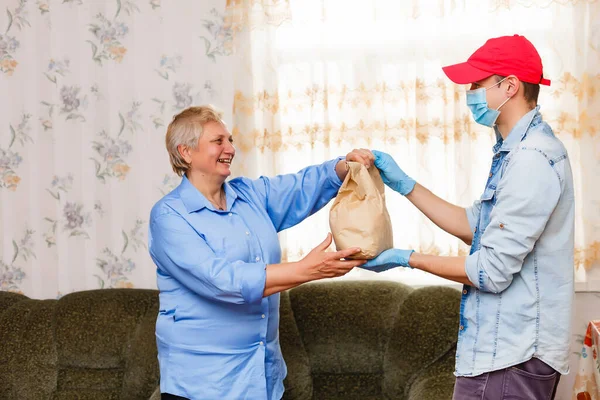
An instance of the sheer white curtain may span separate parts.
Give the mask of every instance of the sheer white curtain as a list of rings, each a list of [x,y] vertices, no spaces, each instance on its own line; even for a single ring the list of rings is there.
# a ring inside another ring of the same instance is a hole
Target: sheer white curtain
[[[578,289],[600,289],[600,190],[597,186],[600,170],[600,141],[596,122],[600,116],[600,4],[596,1],[492,1],[468,0],[405,1],[381,0],[350,3],[344,0],[230,1],[227,7],[227,19],[235,34],[235,50],[233,130],[239,149],[239,171],[246,175],[273,174],[296,171],[306,165],[344,154],[357,146],[383,150],[393,155],[406,172],[444,199],[465,206],[481,195],[491,160],[491,148],[495,141],[491,130],[474,124],[465,103],[464,87],[453,85],[442,73],[441,66],[463,61],[488,38],[521,33],[534,43],[543,59],[546,76],[553,80],[551,88],[542,87],[539,103],[544,116],[568,148],[577,184],[577,229],[576,246]],[[386,201],[394,224],[394,245],[434,254],[456,255],[468,253],[467,247],[433,225],[402,197],[389,190]],[[323,212],[281,235],[286,257],[292,260],[299,258],[322,240],[328,230],[328,212]],[[438,279],[419,272],[397,269],[379,275],[361,270],[352,271],[348,278],[397,279],[414,283],[440,283]]]

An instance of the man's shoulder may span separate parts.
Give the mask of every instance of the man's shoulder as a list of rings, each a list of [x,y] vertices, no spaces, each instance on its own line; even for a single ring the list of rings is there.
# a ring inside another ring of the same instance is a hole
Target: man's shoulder
[[[556,135],[548,123],[541,121],[541,122],[529,128],[524,138],[518,146],[520,150],[530,150],[537,151],[546,158],[549,162],[554,163],[559,161],[567,157],[567,151],[563,143]]]

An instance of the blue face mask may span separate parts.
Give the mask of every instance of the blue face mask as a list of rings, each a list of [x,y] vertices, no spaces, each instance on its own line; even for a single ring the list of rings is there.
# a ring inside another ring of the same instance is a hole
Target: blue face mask
[[[500,84],[507,78],[505,78],[495,84],[487,88],[481,88],[474,90],[467,90],[466,95],[467,105],[471,111],[476,122],[484,126],[493,127],[500,113],[500,109],[510,98],[508,98],[495,110],[488,107],[486,96],[486,91],[491,88]]]

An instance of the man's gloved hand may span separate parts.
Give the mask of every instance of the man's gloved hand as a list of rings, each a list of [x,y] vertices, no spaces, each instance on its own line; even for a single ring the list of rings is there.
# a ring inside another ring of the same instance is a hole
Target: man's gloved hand
[[[375,166],[379,169],[383,182],[388,186],[397,192],[405,196],[411,192],[416,184],[415,180],[411,178],[405,173],[401,169],[390,155],[386,153],[375,150],[371,152],[375,155]]]
[[[385,251],[375,258],[360,266],[362,268],[376,272],[382,272],[392,268],[399,267],[399,266],[411,268],[409,262],[410,257],[414,250],[404,250],[392,248]]]

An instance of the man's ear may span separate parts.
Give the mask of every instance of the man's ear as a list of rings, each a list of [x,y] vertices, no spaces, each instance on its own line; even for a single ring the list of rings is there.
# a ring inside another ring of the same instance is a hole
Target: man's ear
[[[515,76],[511,75],[506,78],[505,84],[506,82],[506,86],[504,88],[508,97],[512,97],[516,95],[518,93],[521,86],[519,79]]]
[[[177,150],[180,155],[185,161],[187,164],[191,164],[191,160],[192,158],[188,147],[184,145],[181,144],[177,146]]]

